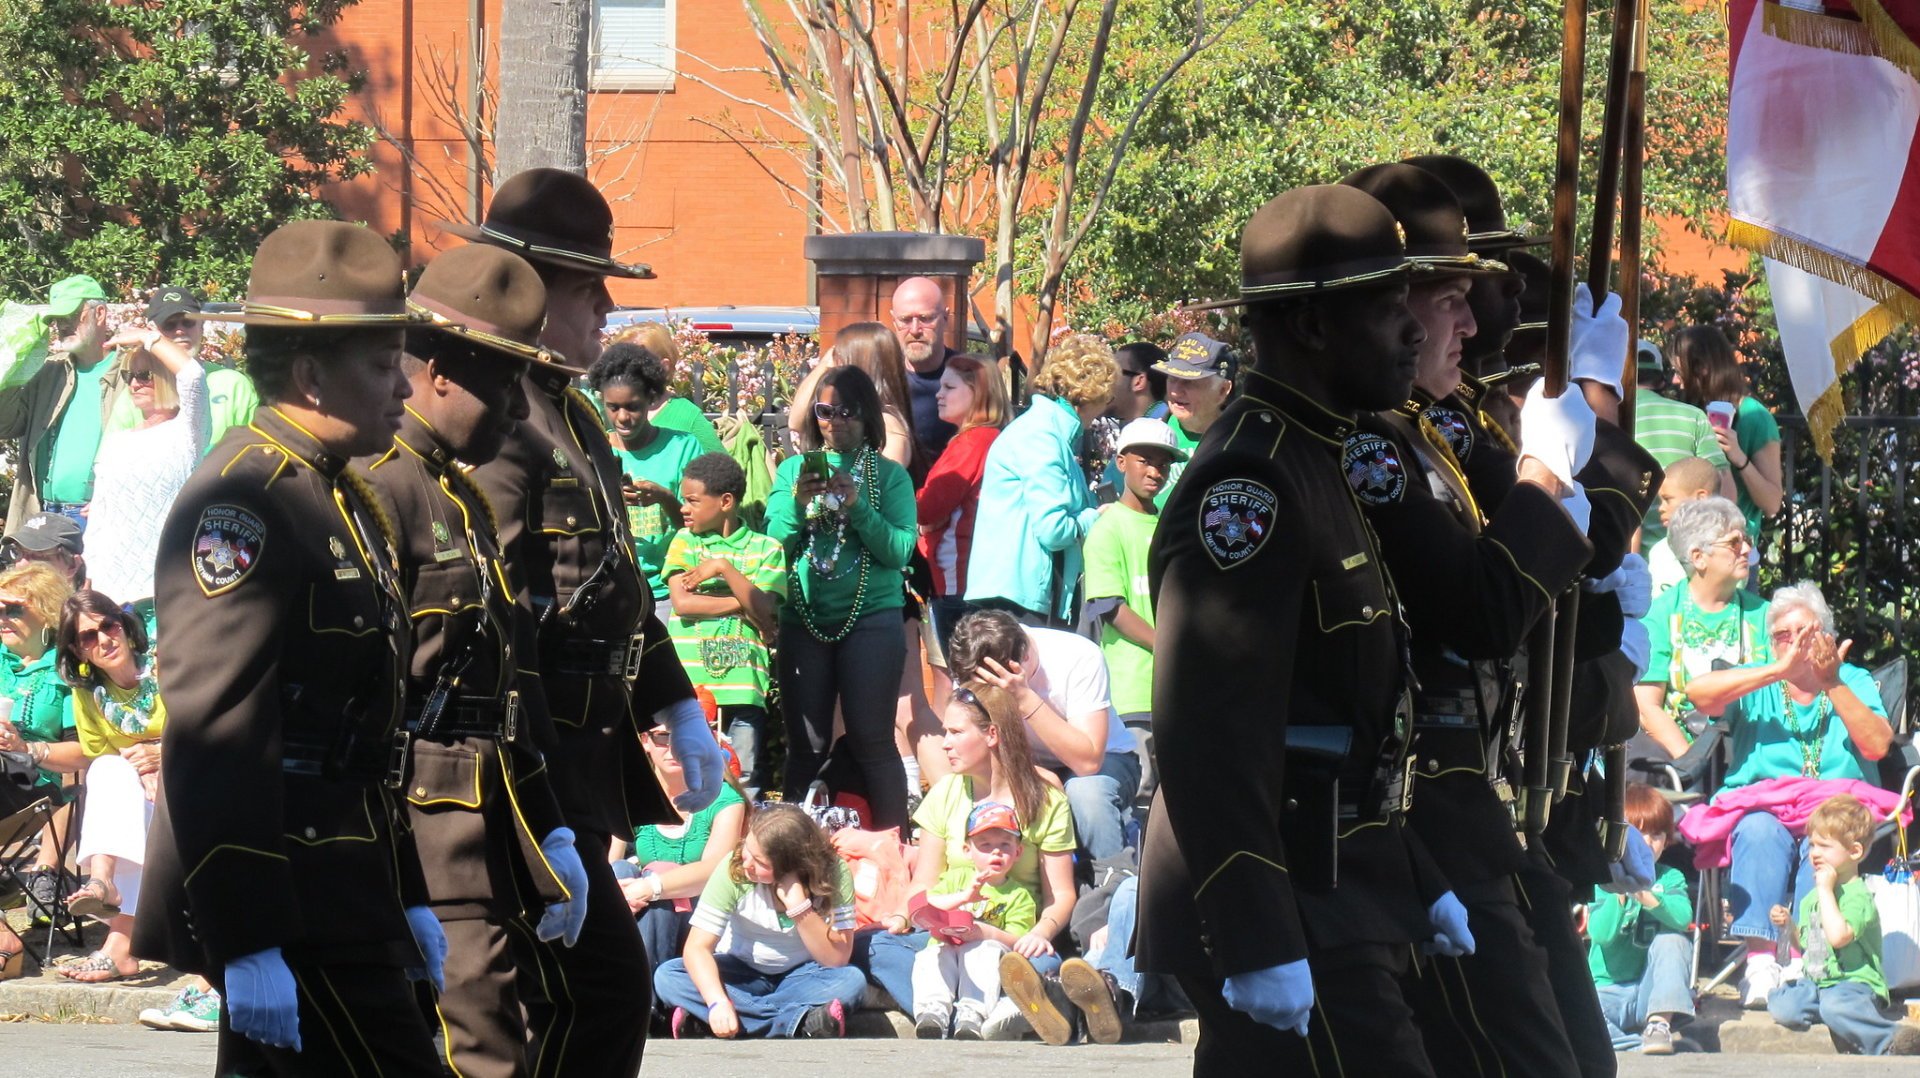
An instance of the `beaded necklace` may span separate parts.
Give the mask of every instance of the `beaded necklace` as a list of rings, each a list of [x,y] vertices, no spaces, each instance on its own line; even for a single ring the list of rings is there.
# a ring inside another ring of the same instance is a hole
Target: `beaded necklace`
[[[814,569],[818,582],[840,579],[846,574],[834,574],[845,548],[850,505],[828,500],[830,494],[814,498],[807,511],[806,561]],[[871,571],[871,561],[864,546],[857,546],[855,558],[858,575],[855,594],[846,618],[834,633],[824,633],[814,620],[808,604],[803,601],[795,604],[803,625],[821,643],[834,644],[846,637],[862,613]],[[863,490],[871,508],[877,496],[877,454],[869,447],[862,447],[856,454],[852,471],[857,500]],[[816,550],[830,517],[833,521],[835,544],[831,555],[823,559]],[[789,573],[798,576],[799,564],[790,565]],[[791,592],[796,596],[802,594],[796,583]]]
[[[1824,691],[1817,695],[1814,705],[1814,716],[1805,728],[1793,720],[1798,706],[1783,690],[1783,700],[1786,705],[1783,723],[1796,742],[1802,756],[1802,776],[1818,778],[1824,749],[1824,743],[1831,712],[1830,698]]]

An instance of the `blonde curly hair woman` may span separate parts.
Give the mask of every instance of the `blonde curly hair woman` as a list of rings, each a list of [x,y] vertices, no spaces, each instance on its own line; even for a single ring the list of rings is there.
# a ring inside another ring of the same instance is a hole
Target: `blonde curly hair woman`
[[[987,452],[974,534],[994,536],[992,543],[975,543],[969,553],[965,599],[974,606],[1005,610],[1031,625],[1066,627],[1073,622],[1082,567],[1081,546],[1100,511],[1079,457],[1085,426],[1102,413],[1111,399],[1117,368],[1111,348],[1098,337],[1075,333],[1052,347],[1030,385],[1035,395],[1027,411],[1007,426]]]

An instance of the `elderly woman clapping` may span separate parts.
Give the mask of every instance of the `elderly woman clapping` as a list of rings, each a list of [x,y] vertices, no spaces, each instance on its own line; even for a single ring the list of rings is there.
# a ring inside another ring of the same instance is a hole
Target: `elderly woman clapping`
[[[1764,624],[1766,604],[1759,596],[1742,589],[1748,578],[1752,546],[1745,519],[1733,502],[1725,498],[1710,497],[1684,503],[1673,514],[1666,539],[1689,575],[1684,585],[1673,586],[1656,598],[1643,619],[1651,644],[1649,665],[1635,691],[1642,729],[1659,747],[1677,759],[1689,748],[1689,736],[1679,722],[1690,709],[1687,696],[1690,683],[1713,669],[1716,662],[1737,666],[1765,661],[1771,654]]]
[[[1716,799],[1725,791],[1771,779],[1793,778],[1875,780],[1871,764],[1889,752],[1893,735],[1877,685],[1866,669],[1844,662],[1852,642],[1836,640],[1830,607],[1815,584],[1801,583],[1776,590],[1765,620],[1774,659],[1700,675],[1687,686],[1688,698],[1702,714],[1721,716],[1732,744],[1730,771]],[[1728,895],[1733,921],[1729,934],[1749,940],[1746,995],[1748,1006],[1760,1006],[1781,977],[1773,956],[1776,927],[1767,915],[1775,904],[1796,910],[1813,882],[1805,841],[1796,839],[1783,822],[1767,811],[1752,811],[1741,817],[1732,834]]]

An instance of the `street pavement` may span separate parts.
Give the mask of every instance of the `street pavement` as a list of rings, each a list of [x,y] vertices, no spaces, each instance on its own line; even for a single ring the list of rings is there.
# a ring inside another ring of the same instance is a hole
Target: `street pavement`
[[[873,1039],[839,1041],[653,1042],[648,1049],[646,1072],[719,1078],[765,1078],[769,1074],[951,1078],[959,1066],[1000,1078],[1056,1078],[1064,1070],[1087,1070],[1130,1078],[1173,1078],[1191,1073],[1191,1048],[1175,1045],[1079,1046],[1054,1050],[1038,1044],[962,1044]],[[165,1078],[211,1074],[215,1048],[213,1035],[163,1033],[132,1026],[41,1023],[0,1024],[0,1058],[7,1060],[7,1072],[45,1078]],[[1626,1078],[1750,1078],[1762,1070],[1768,1078],[1856,1075],[1916,1074],[1915,1060],[1793,1055],[1766,1057],[1698,1054],[1661,1058],[1621,1055],[1620,1074]]]

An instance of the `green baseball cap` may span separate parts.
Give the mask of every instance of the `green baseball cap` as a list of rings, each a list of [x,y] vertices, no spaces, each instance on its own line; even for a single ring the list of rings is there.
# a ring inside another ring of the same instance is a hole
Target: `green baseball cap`
[[[88,300],[104,301],[108,298],[101,285],[91,276],[75,275],[55,283],[49,292],[48,313],[51,317],[63,318],[71,316]]]

